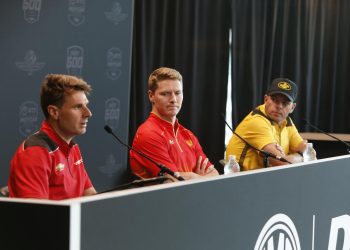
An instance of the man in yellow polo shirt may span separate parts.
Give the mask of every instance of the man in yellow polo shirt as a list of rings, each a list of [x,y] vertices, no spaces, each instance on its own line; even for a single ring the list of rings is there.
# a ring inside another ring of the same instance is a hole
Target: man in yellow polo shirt
[[[259,106],[249,113],[237,127],[235,131],[239,136],[243,138],[246,142],[233,133],[226,150],[226,159],[228,159],[228,155],[236,155],[242,170],[250,170],[264,167],[282,165],[299,162],[303,162],[302,153],[306,148],[307,141],[303,140],[289,115],[292,113],[296,106],[295,99],[296,101],[298,90],[296,84],[290,80],[285,78],[278,78],[273,80],[264,97],[264,104]],[[268,156],[268,161],[264,161],[264,155],[257,150],[262,150],[278,157],[282,157],[288,161],[287,163]]]

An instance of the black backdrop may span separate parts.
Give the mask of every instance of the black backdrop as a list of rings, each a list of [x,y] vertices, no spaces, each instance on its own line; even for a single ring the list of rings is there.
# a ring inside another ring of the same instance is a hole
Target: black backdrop
[[[194,132],[199,138],[204,150],[213,163],[222,158],[224,154],[224,123],[220,117],[220,113],[225,111],[227,90],[229,45],[229,10],[226,5],[217,4],[221,1],[206,0],[176,1],[171,0],[161,1],[157,0],[135,1],[133,53],[130,127],[130,139],[131,141],[138,125],[145,120],[151,109],[147,96],[147,80],[150,73],[155,69],[161,66],[173,67],[180,71],[183,77],[184,98],[182,110],[179,115],[180,122]]]
[[[305,118],[327,132],[350,133],[350,120],[345,109],[350,105],[348,96],[350,72],[347,67],[350,63],[349,35],[350,27],[350,2],[346,0],[289,0],[136,0],[135,5],[132,80],[130,136],[131,141],[138,125],[148,116],[150,108],[146,94],[147,77],[152,70],[160,66],[176,67],[184,75],[184,104],[179,116],[181,121],[197,135],[206,153],[215,163],[224,156],[224,124],[218,115],[225,110],[226,90],[229,63],[228,56],[231,47],[232,67],[232,120],[235,127],[249,111],[262,102],[266,88],[273,78],[282,76],[294,80],[300,88],[296,111],[292,116],[300,131],[313,131],[303,123]],[[232,29],[232,44],[228,45],[229,29]]]
[[[281,76],[287,77],[295,81],[299,86],[299,97],[297,101],[297,107],[293,116],[300,130],[308,130],[302,120],[305,118],[327,132],[350,133],[350,120],[347,116],[346,110],[350,103],[348,93],[350,88],[348,82],[350,74],[348,69],[350,61],[350,55],[349,44],[350,32],[349,20],[350,2],[346,0],[321,0],[285,1],[231,0],[231,5],[233,37],[232,50],[233,63],[232,70],[232,79],[234,87],[232,94],[234,114],[234,122],[239,121],[251,108],[262,101],[262,97],[271,79]]]

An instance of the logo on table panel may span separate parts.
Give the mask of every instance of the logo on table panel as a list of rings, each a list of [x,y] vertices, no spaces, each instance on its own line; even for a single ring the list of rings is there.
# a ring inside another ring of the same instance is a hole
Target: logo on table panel
[[[68,74],[77,76],[81,76],[82,75],[83,63],[83,57],[84,51],[82,47],[78,46],[72,46],[67,48],[67,57],[66,66]]]
[[[27,137],[32,134],[38,130],[38,106],[35,102],[31,101],[26,101],[19,106],[19,130],[20,134],[24,137]]]
[[[105,103],[105,124],[109,126],[114,130],[118,128],[120,113],[120,103],[119,99],[115,98],[109,98],[111,99],[107,99]]]
[[[112,80],[115,80],[120,77],[121,73],[122,59],[122,53],[120,49],[118,48],[110,48],[107,52],[106,58],[107,60],[107,65],[106,63],[107,71],[106,69],[107,75],[107,77]]]
[[[76,27],[81,25],[85,20],[85,14],[84,16],[85,10],[86,0],[69,0],[68,5],[68,20],[72,25]]]
[[[119,2],[115,2],[112,7],[111,11],[105,13],[106,18],[116,25],[117,25],[121,22],[125,20],[128,16],[128,14],[124,13],[123,12],[122,8]]]
[[[276,214],[268,220],[261,231],[254,248],[254,250],[301,250],[300,244],[299,237],[295,226],[291,219],[287,215],[283,214]]]
[[[35,22],[39,21],[41,8],[42,1],[40,0],[23,0],[22,7],[24,13],[24,17],[25,21],[31,24],[35,23]]]
[[[111,154],[109,155],[108,155],[105,161],[105,163],[104,165],[99,167],[100,172],[107,175],[109,177],[113,177],[116,173],[121,171],[122,169],[122,164],[120,163],[116,163],[116,157],[115,159],[114,155]]]
[[[25,72],[27,72],[28,75],[32,75],[33,73],[34,72],[40,70],[44,67],[46,63],[42,62],[37,62],[37,57],[36,53],[32,50],[28,50],[25,54],[24,59],[23,61],[15,62],[17,68]]]

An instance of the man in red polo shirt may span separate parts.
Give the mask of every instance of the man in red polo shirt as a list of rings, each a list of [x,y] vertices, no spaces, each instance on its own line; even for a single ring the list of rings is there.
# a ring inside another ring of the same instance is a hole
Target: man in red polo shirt
[[[79,147],[73,140],[73,137],[86,133],[87,123],[92,114],[88,107],[88,101],[87,96],[91,91],[91,87],[83,80],[73,76],[54,74],[46,75],[41,87],[41,106],[46,119],[43,123],[39,131],[29,137],[20,145],[11,161],[9,181],[8,184],[10,197],[47,199],[58,200],[72,198],[87,195],[97,194],[85,169]]]
[[[164,67],[156,70],[150,75],[148,83],[148,93],[149,99],[152,105],[152,111],[148,118],[138,129],[133,142],[133,148],[142,152],[157,162],[165,166],[181,176],[185,179],[190,179],[208,176],[218,175],[217,171],[205,155],[195,135],[179,123],[176,116],[181,109],[183,98],[182,76],[179,72],[173,69]],[[130,159],[131,169],[134,174],[142,178],[149,178],[159,175],[160,169],[153,163],[133,151],[130,151]]]

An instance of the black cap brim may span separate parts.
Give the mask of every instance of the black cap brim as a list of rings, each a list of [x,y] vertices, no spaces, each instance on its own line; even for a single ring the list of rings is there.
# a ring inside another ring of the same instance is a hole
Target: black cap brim
[[[268,93],[268,95],[281,94],[285,96],[292,102],[294,102],[294,100],[291,96],[284,92],[280,91],[272,91]]]

